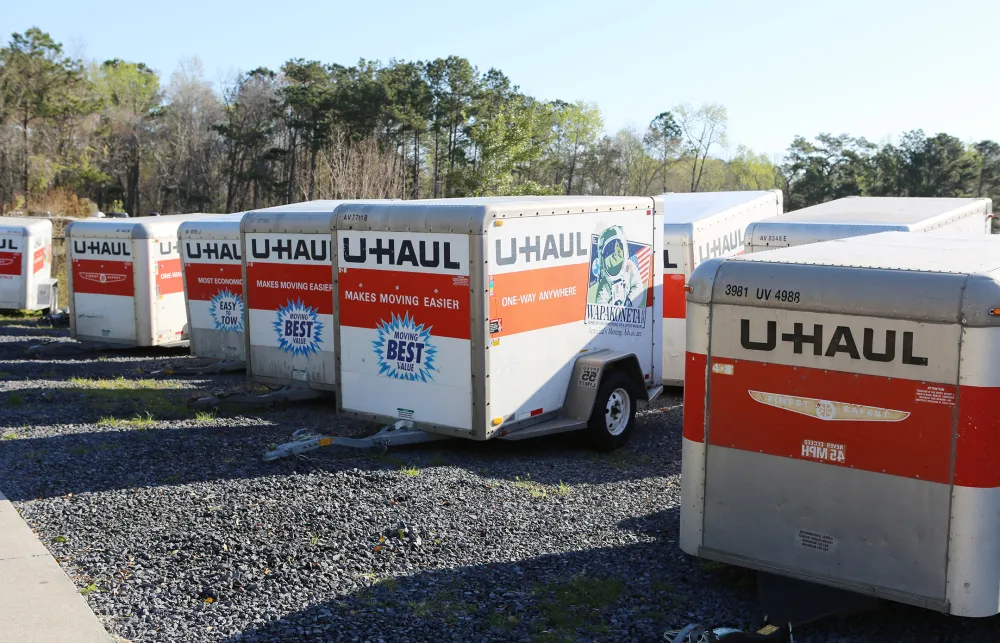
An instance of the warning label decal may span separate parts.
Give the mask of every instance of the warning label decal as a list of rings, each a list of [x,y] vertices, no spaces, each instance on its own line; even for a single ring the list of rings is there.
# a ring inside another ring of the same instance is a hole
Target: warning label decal
[[[950,406],[954,406],[956,401],[955,393],[942,387],[928,386],[928,387],[916,390],[916,402],[939,404]]]

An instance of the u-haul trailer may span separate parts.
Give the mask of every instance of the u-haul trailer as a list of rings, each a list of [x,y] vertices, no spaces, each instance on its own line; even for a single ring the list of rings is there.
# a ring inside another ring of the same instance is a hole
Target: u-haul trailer
[[[334,210],[345,201],[317,200],[248,212],[241,220],[241,240],[246,328],[245,337],[248,378],[254,382],[333,392],[336,385],[336,371],[334,337]]]
[[[744,233],[753,222],[769,220],[782,213],[782,192],[778,190],[701,193],[672,193],[661,195],[664,220],[663,285],[663,327],[662,332],[663,364],[662,384],[674,386],[683,385],[685,344],[685,317],[686,295],[683,288],[695,267],[708,258],[737,255],[744,252]]]
[[[383,432],[365,441],[309,435],[266,454],[267,460],[331,444],[357,446],[412,442],[444,437],[517,439],[586,428],[599,447],[613,448],[625,442],[633,426],[637,401],[651,399],[660,393],[661,352],[655,340],[660,336],[662,272],[662,216],[651,197],[500,197],[385,203],[351,203],[338,206],[334,333],[338,366],[337,405],[343,415],[387,424]]]
[[[887,232],[706,262],[692,274],[688,299],[688,349],[684,411],[680,546],[686,553],[779,575],[964,616],[990,616],[1000,612],[1000,443],[1000,420],[995,408],[1000,389],[1000,237],[968,237]]]
[[[44,310],[58,306],[58,281],[51,278],[52,248],[52,222],[46,219],[22,217],[1,217],[0,222],[0,309],[27,310]]]
[[[130,219],[91,219],[74,221],[67,225],[66,234],[69,285],[71,335],[80,342],[123,347],[175,346],[187,344],[187,320],[177,233],[182,222],[214,216],[201,213]]]
[[[240,238],[241,220],[245,212],[215,216],[182,223],[178,229],[185,296],[189,325],[190,352],[193,356],[238,362],[245,362],[242,260]]]
[[[982,235],[991,233],[992,203],[990,198],[865,197],[846,197],[786,213],[768,220],[751,224],[746,231],[747,253],[890,231],[913,232],[937,235]]]

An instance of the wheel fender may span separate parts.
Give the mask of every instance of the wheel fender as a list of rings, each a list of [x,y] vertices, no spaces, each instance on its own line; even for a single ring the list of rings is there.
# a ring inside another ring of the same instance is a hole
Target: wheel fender
[[[648,394],[639,361],[635,354],[620,352],[607,349],[582,355],[574,362],[573,368],[566,396],[562,416],[586,422],[590,418],[598,391],[605,375],[610,371],[623,372],[633,384],[633,394],[636,399],[647,400]]]

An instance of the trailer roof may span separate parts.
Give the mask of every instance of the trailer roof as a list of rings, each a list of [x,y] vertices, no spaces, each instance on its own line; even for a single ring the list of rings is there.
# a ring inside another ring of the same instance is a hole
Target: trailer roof
[[[357,229],[382,229],[404,231],[453,232],[481,233],[487,221],[495,219],[542,216],[601,211],[619,211],[654,208],[652,197],[560,196],[519,196],[515,197],[486,197],[373,202],[369,201],[356,201],[347,203],[337,208],[337,227]],[[364,220],[356,219],[348,215],[376,215]]]
[[[688,301],[804,311],[819,313],[847,314],[938,323],[958,323],[968,326],[1000,326],[1000,318],[988,312],[1000,306],[1000,236],[927,235],[902,232],[881,232],[874,234],[764,251],[740,256],[706,260],[695,269],[689,281]],[[769,296],[779,291],[794,294],[794,298]],[[746,289],[726,290],[725,285],[743,285]]]
[[[780,197],[780,190],[762,190],[760,191],[737,191],[702,193],[669,193],[659,196],[663,201],[665,224],[682,223],[694,223],[709,217],[758,201],[777,201]]]
[[[27,236],[34,233],[47,232],[51,235],[52,223],[48,218],[11,216],[4,216],[0,218],[0,233],[5,234],[14,234],[19,233],[23,236]]]
[[[148,239],[167,235],[171,236],[176,235],[179,226],[186,221],[205,219],[220,216],[216,214],[192,213],[149,217],[89,219],[74,221],[67,225],[66,230],[67,236],[80,235],[115,238]]]
[[[762,226],[795,223],[848,225],[913,224],[965,210],[974,210],[987,206],[991,212],[991,203],[990,199],[967,198],[888,197],[846,197],[778,215],[758,224]]]
[[[733,261],[849,267],[958,274],[984,274],[1000,269],[1000,236],[994,235],[969,236],[916,234],[892,231],[758,252],[734,257]]]
[[[304,233],[308,234],[327,233],[332,230],[335,211],[342,204],[358,202],[371,203],[381,203],[382,200],[375,199],[364,201],[336,200],[318,200],[295,203],[248,211],[241,221],[241,231],[247,233]],[[271,217],[275,214],[280,217]]]
[[[246,212],[239,212],[230,214],[214,215],[185,221],[178,227],[178,238],[184,238],[191,234],[198,235],[209,235],[215,233],[224,233],[238,237],[241,221]]]
[[[315,200],[311,201],[299,202],[265,208],[254,209],[247,212],[250,214],[254,214],[262,212],[284,212],[307,213],[333,213],[337,206],[348,201],[342,200]]]

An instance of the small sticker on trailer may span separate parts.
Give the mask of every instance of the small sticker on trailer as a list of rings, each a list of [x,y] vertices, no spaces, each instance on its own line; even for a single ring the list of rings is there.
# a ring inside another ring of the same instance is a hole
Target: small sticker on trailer
[[[597,388],[599,368],[595,366],[584,366],[579,379],[579,385],[590,388]]]

